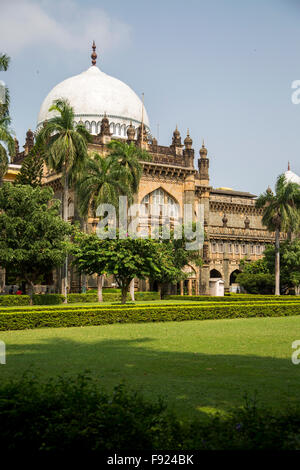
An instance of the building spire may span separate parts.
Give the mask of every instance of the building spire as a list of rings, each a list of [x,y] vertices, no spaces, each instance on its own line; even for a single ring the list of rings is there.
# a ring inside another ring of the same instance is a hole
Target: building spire
[[[288,171],[290,171],[290,162],[288,162]]]
[[[94,40],[92,46],[93,51],[91,55],[92,61],[92,65],[96,65],[97,54],[96,51],[96,45]]]

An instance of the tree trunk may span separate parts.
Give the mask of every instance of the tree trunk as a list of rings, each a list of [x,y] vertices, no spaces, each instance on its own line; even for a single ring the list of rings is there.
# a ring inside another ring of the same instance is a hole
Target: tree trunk
[[[104,275],[98,275],[97,278],[97,288],[98,302],[103,302],[103,298],[102,291],[104,280]]]
[[[296,286],[295,287],[295,295],[298,296],[300,295],[300,285]]]
[[[275,295],[280,295],[280,231],[278,227],[275,232]]]
[[[64,168],[63,175],[63,220],[68,223],[68,192],[69,194],[68,187],[68,175],[66,171]],[[65,261],[63,268],[62,285],[62,293],[64,296],[64,303],[68,302],[67,294],[68,296],[68,256],[66,256]]]
[[[135,301],[135,283],[134,278],[133,278],[130,283],[130,293],[131,299],[134,303]]]
[[[160,283],[157,284],[158,288],[159,297],[161,300],[162,288],[162,284]]]
[[[121,290],[121,303],[124,304],[126,303],[128,290],[128,283],[124,284],[123,283]]]
[[[28,281],[28,285],[29,285],[28,289],[28,293],[30,298],[30,304],[32,307],[33,303],[33,297],[34,289],[34,285],[32,281]]]
[[[81,282],[81,293],[86,293],[87,291],[87,275],[83,273],[80,278]]]

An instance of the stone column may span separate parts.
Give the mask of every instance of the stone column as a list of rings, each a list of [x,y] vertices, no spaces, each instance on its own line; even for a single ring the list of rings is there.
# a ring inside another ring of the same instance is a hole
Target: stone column
[[[192,294],[192,279],[188,279],[188,295],[191,296]]]
[[[224,257],[223,262],[224,281],[224,288],[225,292],[229,292],[230,281],[229,268],[229,259],[228,257]]]
[[[180,295],[183,296],[184,294],[184,282],[182,279],[180,282]]]

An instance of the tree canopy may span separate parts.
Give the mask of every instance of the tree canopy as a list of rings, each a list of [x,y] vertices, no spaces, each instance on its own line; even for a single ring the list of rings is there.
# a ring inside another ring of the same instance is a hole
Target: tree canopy
[[[24,280],[29,284],[31,296],[34,284],[38,282],[42,276],[49,273],[56,267],[61,265],[69,248],[66,238],[71,232],[71,226],[59,217],[60,209],[60,202],[52,199],[53,193],[51,188],[32,187],[28,185],[13,185],[6,182],[0,190],[0,265],[5,268],[13,266],[18,274],[20,280]]]

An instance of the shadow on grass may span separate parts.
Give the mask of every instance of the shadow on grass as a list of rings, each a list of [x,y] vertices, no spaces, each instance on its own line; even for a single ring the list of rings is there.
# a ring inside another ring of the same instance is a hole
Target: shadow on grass
[[[153,338],[144,337],[136,339],[107,339],[89,342],[76,341],[68,339],[54,338],[37,343],[19,345],[10,343],[7,348],[7,364],[0,369],[1,381],[20,377],[27,369],[33,371],[42,379],[58,375],[73,376],[84,371],[90,371],[91,376],[104,388],[109,389],[123,381],[131,388],[142,391],[145,396],[155,398],[160,395],[166,399],[170,407],[180,415],[190,418],[201,416],[211,410],[225,411],[234,406],[243,404],[245,394],[252,398],[257,392],[258,404],[265,405],[278,409],[289,404],[300,404],[300,366],[294,366],[290,360],[250,355],[209,354],[159,350],[149,346]]]

